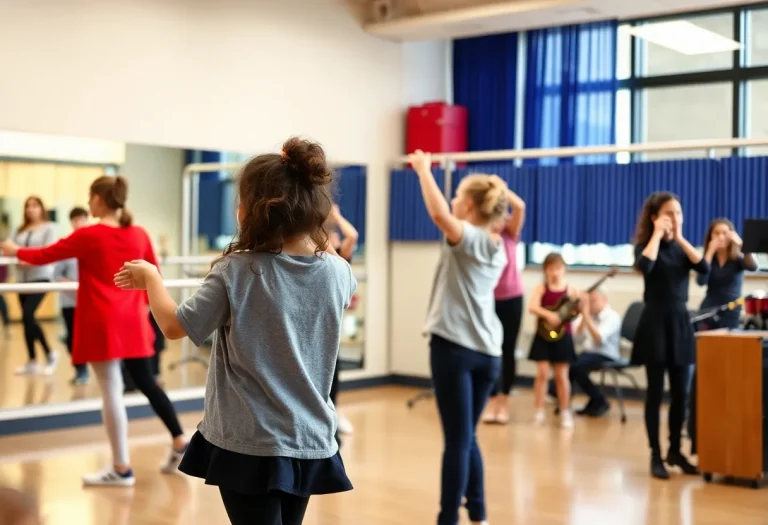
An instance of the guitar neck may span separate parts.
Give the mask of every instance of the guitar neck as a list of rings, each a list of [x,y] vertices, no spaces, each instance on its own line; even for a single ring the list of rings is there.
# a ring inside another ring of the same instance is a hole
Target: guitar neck
[[[597,289],[600,285],[608,279],[609,275],[605,275],[602,277],[590,287],[585,291],[588,293],[590,293]]]

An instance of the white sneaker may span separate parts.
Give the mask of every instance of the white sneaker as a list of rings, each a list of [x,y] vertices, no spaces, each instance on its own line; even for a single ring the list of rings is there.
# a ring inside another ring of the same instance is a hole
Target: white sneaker
[[[58,352],[53,351],[55,352],[51,352],[48,358],[46,366],[44,368],[43,375],[49,376],[53,374],[56,368],[59,358]]]
[[[162,465],[160,470],[164,473],[169,474],[177,473],[178,469],[186,451],[186,446],[184,451],[178,451],[172,448],[166,463]]]
[[[89,486],[101,486],[124,487],[131,487],[135,485],[135,478],[131,469],[124,474],[117,473],[113,468],[109,468],[102,472],[93,474],[85,475],[82,477],[84,485]]]
[[[338,414],[338,430],[340,434],[346,434],[348,435],[353,433],[353,427],[350,421],[342,414]]]
[[[561,428],[566,429],[574,429],[574,422],[573,417],[570,410],[561,411],[560,422]]]
[[[537,410],[534,417],[534,424],[537,425],[543,425],[546,419],[546,416],[543,410]]]
[[[38,365],[35,361],[31,361],[26,363],[26,364],[22,366],[17,368],[15,374],[18,375],[32,375],[37,374],[38,370]]]

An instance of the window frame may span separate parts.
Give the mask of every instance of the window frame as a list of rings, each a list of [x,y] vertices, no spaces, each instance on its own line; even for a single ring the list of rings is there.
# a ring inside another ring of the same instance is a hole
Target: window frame
[[[733,52],[731,68],[682,73],[655,75],[639,75],[646,59],[643,46],[637,45],[637,38],[632,36],[630,44],[630,63],[629,78],[618,80],[617,91],[628,90],[630,99],[630,144],[643,143],[645,121],[643,117],[643,94],[649,89],[660,87],[675,87],[721,83],[732,83],[731,138],[745,138],[748,131],[747,126],[749,97],[747,95],[748,83],[757,80],[768,80],[768,64],[754,66],[748,64],[748,56],[752,46],[749,17],[752,12],[768,11],[768,1],[744,5],[728,6],[705,10],[675,13],[641,18],[622,20],[620,24],[634,27],[645,23],[678,20],[682,18],[690,20],[700,17],[721,14],[733,14],[733,38],[742,44],[741,48]],[[525,249],[526,253],[525,262],[526,266],[537,266],[533,257],[533,243],[527,243]],[[603,269],[604,266],[573,264],[572,268],[585,269]],[[630,157],[629,162],[639,162],[643,160],[643,154],[634,153]],[[733,148],[731,156],[740,156],[746,153],[745,148]],[[767,270],[761,267],[761,271]]]

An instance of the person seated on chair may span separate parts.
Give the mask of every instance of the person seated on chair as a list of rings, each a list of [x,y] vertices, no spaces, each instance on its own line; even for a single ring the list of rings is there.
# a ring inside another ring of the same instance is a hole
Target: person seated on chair
[[[569,376],[571,383],[575,383],[589,398],[588,403],[576,414],[597,417],[604,415],[611,407],[599,388],[592,381],[589,376],[590,372],[600,369],[607,363],[621,359],[620,348],[621,317],[608,303],[607,297],[602,289],[598,288],[583,297],[581,302],[582,314],[575,324],[574,336],[577,346],[582,349],[575,362],[570,365]]]

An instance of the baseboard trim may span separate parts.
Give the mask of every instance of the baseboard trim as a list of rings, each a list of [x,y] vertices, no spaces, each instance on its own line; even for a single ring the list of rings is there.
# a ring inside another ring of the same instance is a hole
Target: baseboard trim
[[[27,410],[21,409],[8,411],[0,419],[0,436],[6,436],[27,433],[68,429],[101,424],[101,400],[89,400],[82,403],[82,408],[72,404],[59,407],[47,406],[31,407]],[[351,391],[392,385],[427,389],[431,389],[431,379],[427,377],[398,374],[343,381],[339,387],[344,391]],[[199,388],[179,394],[174,392],[168,393],[178,413],[201,412],[204,404],[204,388]],[[130,396],[127,400],[127,408],[129,420],[143,419],[155,416],[146,399],[141,396]],[[628,400],[642,400],[646,397],[644,390],[622,385],[622,396]],[[531,388],[533,384],[533,376],[518,376],[516,383],[517,388]],[[611,386],[603,387],[606,397],[615,398],[615,389]]]

